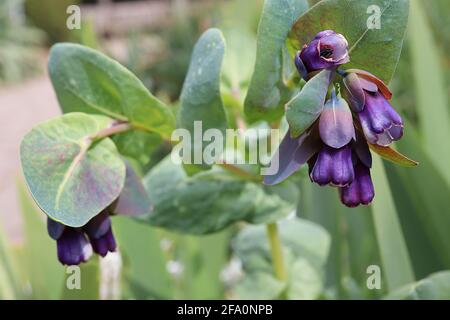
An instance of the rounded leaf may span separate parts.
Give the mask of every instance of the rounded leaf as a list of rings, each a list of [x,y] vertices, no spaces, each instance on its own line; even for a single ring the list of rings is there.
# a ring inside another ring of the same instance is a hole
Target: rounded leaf
[[[20,150],[22,166],[26,182],[32,195],[39,206],[49,217],[68,226],[79,227],[84,225],[114,201],[118,196],[123,188],[125,177],[125,166],[113,142],[108,138],[91,143],[89,138],[96,135],[99,130],[107,128],[111,125],[112,120],[103,116],[97,116],[78,113],[70,113],[43,123],[32,129],[23,139]]]

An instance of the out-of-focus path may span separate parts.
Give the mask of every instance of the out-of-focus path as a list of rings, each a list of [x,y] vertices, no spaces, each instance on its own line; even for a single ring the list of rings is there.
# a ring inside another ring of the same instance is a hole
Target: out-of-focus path
[[[1,229],[5,230],[7,235],[15,242],[20,241],[22,233],[21,226],[20,208],[17,196],[17,179],[22,178],[20,166],[19,152],[20,142],[24,135],[36,124],[59,114],[59,107],[50,82],[47,76],[11,86],[0,88],[0,221]]]

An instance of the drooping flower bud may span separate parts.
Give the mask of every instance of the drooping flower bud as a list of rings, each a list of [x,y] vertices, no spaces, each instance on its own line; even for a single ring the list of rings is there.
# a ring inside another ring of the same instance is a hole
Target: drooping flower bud
[[[65,265],[76,265],[88,261],[92,255],[93,251],[103,257],[108,253],[116,250],[116,242],[112,231],[110,218],[108,211],[104,211],[89,221],[85,226],[78,228],[66,226],[58,222],[48,218],[47,223],[47,228],[49,236],[57,241],[57,248],[58,258],[61,263]]]
[[[89,242],[83,232],[75,228],[65,226],[60,223],[48,218],[47,223],[48,234],[55,240],[57,241],[57,250],[58,260],[65,265],[77,265],[88,260],[92,254],[92,248]]]
[[[83,228],[88,236],[94,251],[96,253],[103,257],[109,252],[114,252],[116,249],[116,242],[113,233],[112,234],[111,220],[107,211],[104,211],[89,221]]]
[[[352,159],[352,150],[348,145],[338,149],[332,148],[328,146],[324,146],[318,154],[314,165],[311,171],[310,176],[311,180],[322,186],[329,184],[335,186],[346,186],[352,183],[354,179],[354,173]]]
[[[365,136],[370,143],[386,146],[401,138],[403,134],[403,123],[401,118],[388,101],[392,96],[391,92],[383,82],[375,76],[368,72],[356,69],[353,69],[342,72],[346,96],[349,101],[352,108],[357,113]]]
[[[371,93],[366,95],[366,101],[364,109],[358,113],[358,115],[363,131],[368,141],[373,144],[377,144],[381,146],[387,146],[393,142],[400,139],[403,134],[403,123],[401,118],[382,94],[378,92],[376,93]]]
[[[313,71],[335,67],[342,64],[348,63],[350,60],[348,52],[348,43],[344,36],[332,30],[326,30],[318,33],[312,41],[304,46],[296,59],[296,65],[301,75],[304,71],[298,66],[304,66],[307,72],[308,73]]]
[[[324,143],[333,148],[340,148],[348,144],[355,136],[355,132],[352,114],[346,101],[338,96],[337,98],[333,89],[332,98],[327,101],[320,116],[319,127],[320,137]]]
[[[371,203],[375,195],[374,188],[371,178],[370,171],[365,165],[358,161],[354,168],[355,176],[354,180],[350,185],[339,189],[341,201],[344,204],[349,207],[355,207],[359,205],[367,205]]]

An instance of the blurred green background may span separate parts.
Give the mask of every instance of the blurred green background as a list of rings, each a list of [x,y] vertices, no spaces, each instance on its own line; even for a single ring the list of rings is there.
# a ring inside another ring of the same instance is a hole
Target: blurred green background
[[[208,1],[204,0],[143,1],[1,0],[0,5],[0,228],[0,299],[69,299],[73,298],[98,299],[175,299],[271,298],[278,285],[257,271],[243,278],[250,266],[265,269],[270,258],[263,239],[256,243],[260,229],[239,224],[213,235],[198,237],[176,234],[118,217],[114,218],[114,230],[119,243],[120,253],[82,265],[82,290],[68,290],[65,285],[66,269],[57,263],[55,243],[47,236],[44,216],[31,199],[19,173],[18,146],[25,132],[38,122],[59,113],[45,70],[47,52],[52,43],[60,41],[78,42],[98,49],[117,59],[135,73],[152,92],[175,108],[189,64],[192,49],[199,35],[209,27],[216,26],[224,30],[227,46],[222,88],[224,96],[231,92],[243,99],[253,67],[257,27],[263,0]],[[413,298],[450,298],[450,265],[450,141],[450,105],[450,2],[446,0],[411,0],[410,20],[402,54],[396,74],[390,85],[394,94],[393,105],[406,119],[405,139],[396,144],[399,150],[419,161],[419,167],[412,169],[397,167],[384,162],[373,173],[380,201],[370,207],[347,209],[341,205],[333,189],[322,189],[310,183],[305,171],[295,180],[301,191],[297,212],[299,229],[305,231],[303,242],[297,245],[304,251],[288,253],[301,256],[304,262],[296,270],[303,275],[290,289],[289,298],[322,299],[368,299],[388,297]],[[392,268],[388,273],[382,272],[381,290],[367,289],[368,267],[394,261],[403,253],[409,261],[416,280],[424,279],[415,286],[392,292],[408,271]],[[70,31],[65,27],[67,5],[77,3],[82,6],[83,28]],[[132,16],[143,8],[152,12],[151,20]],[[391,246],[390,239],[401,239],[401,253]],[[166,153],[160,149],[155,155],[158,160]]]

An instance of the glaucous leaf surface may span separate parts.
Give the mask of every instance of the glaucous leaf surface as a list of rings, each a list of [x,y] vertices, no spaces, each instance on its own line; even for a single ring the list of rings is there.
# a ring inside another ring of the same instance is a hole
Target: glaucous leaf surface
[[[333,30],[344,35],[348,41],[351,59],[350,63],[345,68],[356,68],[369,71],[387,83],[392,79],[401,51],[408,18],[409,6],[409,0],[323,0],[312,7],[296,21],[289,35],[289,46],[299,51],[304,44],[309,43],[318,32],[329,29]],[[378,26],[376,19],[379,13],[380,24]]]
[[[194,48],[188,72],[183,87],[180,99],[181,105],[179,116],[179,126],[188,130],[191,134],[191,145],[194,146],[193,151],[195,152],[195,145],[203,146],[199,143],[195,144],[192,142],[197,138],[194,134],[194,122],[200,120],[203,132],[209,129],[216,129],[224,133],[227,126],[226,117],[220,93],[220,84],[221,68],[225,50],[225,41],[220,30],[216,29],[208,29],[200,38]],[[197,151],[202,153],[202,150]]]
[[[113,202],[119,195],[123,187],[125,179],[125,165],[111,139],[107,138],[92,143],[91,139],[102,129],[108,128],[114,120],[104,116],[79,113],[71,113],[50,120],[39,125],[32,129],[23,139],[20,151],[23,171],[29,189],[40,208],[53,219],[70,226],[77,227],[82,226]]]
[[[450,300],[450,271],[446,270],[432,274],[426,278],[414,283],[408,285],[390,294],[385,298],[395,300]]]
[[[241,260],[244,273],[244,278],[240,280],[235,288],[240,299],[274,299],[278,297],[281,291],[285,290],[288,299],[313,299],[318,297],[323,288],[323,269],[328,256],[330,244],[330,238],[327,232],[320,226],[306,220],[295,218],[281,221],[278,226],[283,247],[284,262],[289,278],[285,285],[274,277],[269,244],[266,237],[266,230],[264,226],[249,226],[243,229],[232,242],[233,253]],[[266,289],[256,292],[248,288],[261,288],[266,285],[271,289]]]
[[[175,125],[174,116],[168,107],[150,93],[136,76],[116,61],[95,50],[77,44],[61,43],[51,47],[48,70],[63,113],[74,112],[81,112],[105,115],[118,120],[129,121],[136,129],[158,134],[168,139]],[[119,144],[117,148],[121,149],[125,145]]]
[[[283,113],[283,105],[289,99],[289,95],[283,81],[283,63],[282,54],[285,47],[285,40],[293,24],[300,15],[307,10],[308,4],[306,0],[266,0],[264,6],[258,29],[256,59],[254,71],[245,101],[245,113],[249,121],[253,122],[264,119],[269,120],[279,119]]]
[[[289,124],[291,135],[293,137],[297,137],[303,133],[310,125],[314,123],[320,115],[324,107],[326,97],[332,71],[328,70],[323,70],[306,83],[302,90],[287,103],[286,117]]]
[[[297,195],[298,191],[294,184],[287,184],[278,188],[267,188],[258,182],[248,181],[218,168],[196,174],[188,177],[181,165],[175,165],[169,156],[152,169],[144,178],[144,184],[154,205],[154,210],[147,220],[150,224],[185,233],[198,234],[205,234],[218,231],[235,222],[243,220],[253,223],[263,223],[272,222],[290,213],[296,207],[296,199],[291,198]],[[294,189],[288,191],[289,187]]]

